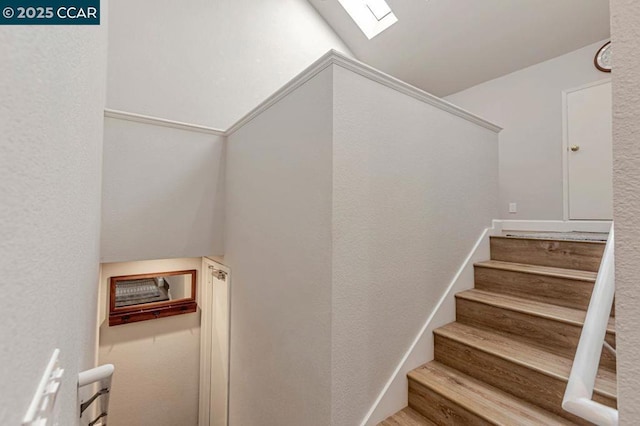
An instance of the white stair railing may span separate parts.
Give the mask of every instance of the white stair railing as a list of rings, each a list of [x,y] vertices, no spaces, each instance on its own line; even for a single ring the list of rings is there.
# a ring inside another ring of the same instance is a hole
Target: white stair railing
[[[592,400],[592,397],[602,349],[605,343],[605,336],[615,292],[614,232],[612,223],[589,305],[569,379],[565,392],[562,407],[567,411],[600,426],[618,426],[618,410]]]
[[[107,426],[107,420],[112,378],[115,367],[111,364],[106,364],[79,373],[78,378],[78,388],[96,384],[98,385],[98,389],[93,396],[84,401],[80,401],[80,413],[81,424],[91,426]],[[83,418],[83,414],[93,403],[97,398],[100,402],[96,417],[87,421]]]

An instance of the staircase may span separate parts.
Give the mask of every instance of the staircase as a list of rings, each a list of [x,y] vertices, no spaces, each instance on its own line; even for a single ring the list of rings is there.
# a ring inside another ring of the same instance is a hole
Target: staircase
[[[408,373],[409,388],[408,407],[383,421],[378,426],[423,425],[542,425],[591,424],[561,409],[561,404],[605,244],[601,242],[537,238],[533,235],[525,237],[491,236],[491,260],[475,264],[475,288],[456,295],[456,321],[434,331],[434,360]],[[616,408],[616,358],[604,349],[602,353],[593,399]],[[607,330],[606,341],[615,347],[614,321],[611,317]]]

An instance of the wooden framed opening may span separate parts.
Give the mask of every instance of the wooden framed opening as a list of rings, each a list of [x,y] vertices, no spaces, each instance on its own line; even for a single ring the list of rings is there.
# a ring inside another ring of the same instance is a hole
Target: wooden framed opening
[[[118,325],[176,315],[197,312],[196,296],[197,286],[197,270],[182,270],[176,271],[110,277],[109,310],[109,326]]]

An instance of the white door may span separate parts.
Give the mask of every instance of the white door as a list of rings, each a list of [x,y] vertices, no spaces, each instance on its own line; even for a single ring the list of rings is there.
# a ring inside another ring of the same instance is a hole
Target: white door
[[[609,80],[566,92],[565,129],[566,150],[568,219],[576,220],[611,220],[613,215],[612,188],[612,115],[611,84]]]

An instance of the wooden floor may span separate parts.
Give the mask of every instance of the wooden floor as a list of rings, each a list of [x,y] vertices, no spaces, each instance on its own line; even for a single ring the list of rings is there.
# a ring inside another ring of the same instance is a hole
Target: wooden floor
[[[475,265],[476,288],[456,295],[456,322],[434,330],[434,360],[408,373],[409,388],[408,407],[379,424],[384,426],[417,425],[553,425],[590,424],[562,410],[561,404],[604,247],[604,241],[553,240],[548,238],[491,236],[491,259]],[[594,390],[594,400],[616,408],[617,401],[615,357],[604,350]],[[615,347],[614,321],[612,317],[607,330],[606,340]]]

